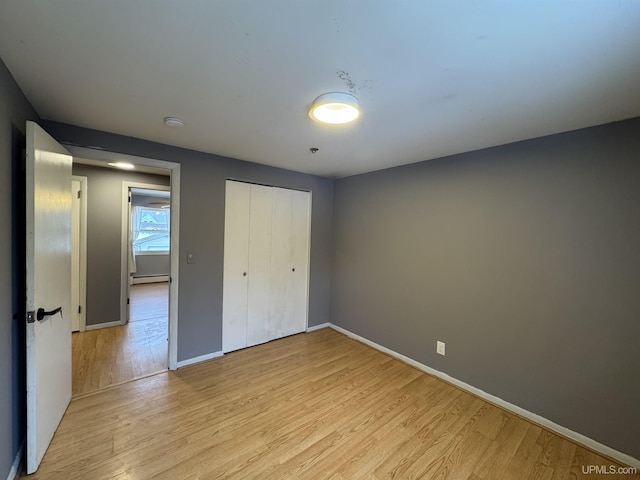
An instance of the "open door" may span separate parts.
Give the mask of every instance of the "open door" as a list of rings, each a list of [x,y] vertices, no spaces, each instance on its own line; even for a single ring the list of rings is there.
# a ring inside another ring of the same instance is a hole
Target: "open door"
[[[72,386],[71,367],[71,185],[72,156],[64,148],[35,123],[27,121],[26,188],[26,234],[27,326],[26,346],[27,360],[27,425],[26,462],[27,474],[36,471],[45,453],[71,399]]]

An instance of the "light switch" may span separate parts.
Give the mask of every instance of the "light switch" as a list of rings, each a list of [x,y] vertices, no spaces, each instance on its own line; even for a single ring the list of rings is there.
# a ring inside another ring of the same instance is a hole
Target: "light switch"
[[[195,256],[193,252],[187,252],[187,263],[190,264],[196,263]]]

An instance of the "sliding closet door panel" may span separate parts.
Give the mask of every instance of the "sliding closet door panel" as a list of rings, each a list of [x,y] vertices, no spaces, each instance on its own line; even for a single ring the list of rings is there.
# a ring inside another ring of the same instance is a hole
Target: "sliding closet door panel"
[[[251,185],[249,235],[249,259],[247,337],[247,347],[269,341],[270,278],[272,234],[272,206],[273,188],[257,185]]]
[[[290,334],[291,329],[289,325],[293,312],[293,299],[291,295],[292,283],[292,250],[291,245],[292,233],[292,191],[280,188],[273,188],[273,197],[271,269],[270,274],[271,279],[270,310],[270,339],[279,338]]]
[[[290,191],[291,199],[291,225],[292,223],[290,246],[291,244],[290,285],[289,295],[291,300],[291,314],[284,335],[305,331],[307,327],[308,304],[309,267],[310,245],[311,192]]]
[[[250,185],[245,183],[226,181],[226,190],[224,249],[223,313],[223,351],[227,352],[246,347],[247,343],[248,284],[248,269],[250,202]]]

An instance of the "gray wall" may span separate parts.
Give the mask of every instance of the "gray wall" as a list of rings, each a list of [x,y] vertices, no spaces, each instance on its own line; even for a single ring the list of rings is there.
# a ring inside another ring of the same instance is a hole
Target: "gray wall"
[[[333,323],[621,451],[640,459],[640,119],[622,122],[338,180],[335,185],[334,248],[331,319]],[[446,357],[436,355],[436,340],[446,341]]]
[[[12,320],[13,314],[24,310],[25,304],[24,269],[24,166],[22,160],[26,144],[25,135],[25,120],[38,120],[38,116],[20,90],[1,60],[0,63],[0,336],[0,478],[7,478],[14,459],[23,441],[25,433],[25,330],[24,320]]]
[[[136,256],[136,273],[132,275],[134,278],[163,275],[169,275],[170,271],[170,254],[156,254],[148,255],[140,254]]]
[[[110,322],[120,321],[121,255],[121,242],[122,182],[126,181],[164,185],[169,185],[169,177],[77,164],[73,164],[73,175],[87,176],[87,286],[86,325],[94,325]]]
[[[225,179],[233,178],[290,188],[312,190],[312,212],[309,326],[329,322],[333,199],[333,181],[328,179],[155,143],[63,124],[45,121],[41,124],[58,141],[101,147],[109,151],[181,163],[179,302],[178,361],[185,360],[221,350]],[[186,264],[186,251],[195,253],[196,263]]]

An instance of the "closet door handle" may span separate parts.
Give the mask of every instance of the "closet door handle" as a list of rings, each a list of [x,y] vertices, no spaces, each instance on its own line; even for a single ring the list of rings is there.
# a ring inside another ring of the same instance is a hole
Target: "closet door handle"
[[[247,276],[247,272],[243,272],[243,276],[246,277]]]

